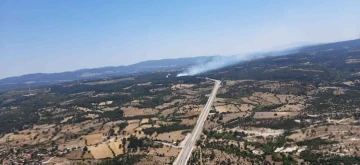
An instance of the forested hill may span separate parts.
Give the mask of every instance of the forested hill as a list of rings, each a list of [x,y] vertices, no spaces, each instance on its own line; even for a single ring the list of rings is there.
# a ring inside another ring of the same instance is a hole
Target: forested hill
[[[126,76],[131,74],[146,73],[152,72],[167,71],[176,69],[180,69],[194,65],[211,59],[214,56],[203,56],[199,57],[194,57],[173,59],[153,60],[145,61],[130,65],[126,66],[121,66],[107,67],[88,69],[84,69],[73,71],[58,73],[39,73],[23,75],[22,76],[5,78],[0,80],[0,92],[3,91],[20,88],[26,88],[28,87],[26,83],[30,81],[33,82],[32,86],[37,87],[51,84],[58,83],[80,79],[90,79],[111,77],[120,76]]]
[[[360,39],[354,39],[356,40],[352,40],[337,42],[325,44],[322,44],[305,47],[301,49],[300,48],[300,52],[307,52],[322,51],[339,50],[359,50],[360,48]]]

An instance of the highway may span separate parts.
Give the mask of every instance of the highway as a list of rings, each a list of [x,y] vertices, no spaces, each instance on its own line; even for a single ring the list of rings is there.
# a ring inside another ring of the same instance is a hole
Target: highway
[[[216,95],[221,83],[221,81],[217,80],[209,79],[215,81],[215,83],[214,87],[204,108],[198,118],[197,123],[192,132],[190,136],[186,142],[184,146],[180,152],[178,156],[174,162],[173,165],[186,165],[191,155],[192,150],[196,143],[196,142],[200,136],[201,135],[204,123],[206,120],[211,108],[213,102],[216,97]]]

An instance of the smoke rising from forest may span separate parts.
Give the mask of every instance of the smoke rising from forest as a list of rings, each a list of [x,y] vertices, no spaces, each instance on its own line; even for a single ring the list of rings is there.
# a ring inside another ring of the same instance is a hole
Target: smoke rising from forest
[[[240,62],[252,60],[269,56],[278,56],[285,55],[298,52],[298,51],[300,47],[295,48],[281,50],[278,50],[266,52],[261,52],[244,54],[240,55],[224,56],[216,56],[211,59],[211,60],[204,62],[202,62],[194,66],[193,66],[178,74],[177,77],[186,76],[192,76],[196,75],[210,71],[223,68],[227,66],[233,65]]]

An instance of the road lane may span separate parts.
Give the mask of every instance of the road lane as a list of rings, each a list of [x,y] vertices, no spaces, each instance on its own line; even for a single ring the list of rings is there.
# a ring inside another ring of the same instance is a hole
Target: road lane
[[[215,85],[203,110],[199,116],[197,123],[192,132],[190,136],[186,142],[184,147],[183,148],[180,152],[177,158],[174,162],[173,165],[186,165],[191,155],[192,150],[196,143],[196,142],[200,135],[202,131],[204,124],[205,120],[206,120],[210,110],[213,102],[216,97],[216,95],[221,83],[221,81],[217,80],[209,79],[215,81]]]

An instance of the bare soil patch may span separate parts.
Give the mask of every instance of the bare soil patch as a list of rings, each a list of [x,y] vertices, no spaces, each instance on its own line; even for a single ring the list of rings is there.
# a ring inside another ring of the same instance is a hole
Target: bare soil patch
[[[255,101],[251,100],[247,97],[243,97],[245,98],[241,98],[241,99],[243,102],[255,105],[259,105],[259,103]]]
[[[140,125],[149,123],[150,119],[149,118],[145,118],[141,120]]]
[[[168,157],[174,156],[172,157],[178,157],[176,156],[180,153],[181,149],[176,148],[172,147],[169,147],[164,145],[162,148],[154,148],[150,149],[150,150],[149,154],[154,155],[159,155],[163,154],[167,156]]]
[[[232,104],[227,104],[229,105],[217,106],[215,107],[216,111],[220,113],[227,112],[238,112],[240,111],[237,106],[236,106]]]
[[[194,119],[182,119],[181,124],[190,125],[195,125],[197,121],[197,118],[192,118]]]
[[[122,154],[123,154],[123,145],[121,148],[120,145],[122,145],[121,142],[111,142],[113,143],[109,143],[108,145],[113,152],[114,152],[116,156]]]
[[[127,117],[137,116],[142,115],[153,115],[158,113],[158,110],[149,108],[138,108],[130,106],[129,107],[125,107],[121,108],[124,112],[124,116]]]
[[[171,89],[176,90],[190,88],[195,86],[195,84],[175,84],[177,85],[173,85],[171,88]]]
[[[134,121],[129,121],[129,125],[123,130],[125,131],[129,134],[131,134],[135,132],[134,130],[139,126],[139,120],[132,120]]]
[[[268,105],[279,104],[281,103],[278,97],[277,98],[274,94],[270,93],[256,92],[254,92],[252,96],[249,99],[253,100],[260,103],[262,105]]]
[[[161,111],[161,116],[164,116],[165,117],[175,112],[176,108],[172,108],[168,109]]]
[[[240,111],[243,111],[241,112],[246,111],[250,111],[254,108],[256,107],[250,104],[241,104],[239,107]]]
[[[70,116],[65,118],[59,123],[64,123],[68,121],[74,117],[72,116]]]
[[[58,150],[64,151],[62,150],[66,149],[81,148],[85,147],[86,146],[85,141],[84,139],[80,140],[81,139],[75,139],[73,140],[64,142],[66,143],[60,144],[58,146]]]
[[[226,123],[234,119],[238,118],[242,118],[248,113],[244,112],[236,112],[238,113],[234,113],[224,114],[223,116],[223,120],[221,120],[225,123]]]
[[[162,141],[173,142],[177,141],[177,140],[181,141],[186,137],[182,134],[183,130],[179,130],[181,131],[168,132],[168,133],[157,134],[157,136],[156,137],[152,137],[154,138]]]
[[[105,137],[104,138],[103,134],[99,134],[101,133],[97,134],[92,134],[83,136],[84,140],[85,138],[87,142],[87,145],[94,145],[99,143],[103,141]]]
[[[142,83],[136,85],[138,86],[148,86],[152,84],[152,82],[146,82],[148,83]]]
[[[88,148],[90,152],[93,156],[96,159],[113,158],[114,156],[112,152],[107,144],[100,144],[97,146],[89,146]]]
[[[306,107],[302,104],[295,104],[293,105],[284,105],[276,109],[275,111],[279,112],[284,111],[301,111]]]
[[[171,106],[175,106],[174,105],[181,102],[183,100],[179,99],[177,99],[173,100],[173,101],[169,103],[165,103],[154,108],[161,110],[165,109]]]
[[[113,111],[119,107],[105,107],[107,108],[103,108],[102,111]]]
[[[86,112],[91,112],[92,110],[88,108],[82,107],[77,106],[76,109]]]

